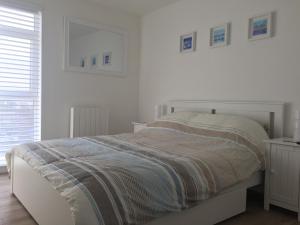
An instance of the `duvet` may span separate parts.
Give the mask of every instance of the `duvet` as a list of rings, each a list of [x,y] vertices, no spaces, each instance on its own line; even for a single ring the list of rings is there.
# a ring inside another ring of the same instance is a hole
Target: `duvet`
[[[97,218],[99,225],[119,225],[128,224],[137,225],[144,224],[169,213],[182,211],[196,205],[200,202],[216,195],[223,190],[248,178],[254,173],[264,168],[264,153],[260,144],[235,129],[215,129],[211,127],[195,126],[183,122],[166,119],[149,124],[147,128],[135,134],[128,134],[45,141],[27,144],[16,147],[7,155],[8,161],[12,153],[25,160],[36,171],[43,177],[68,201],[75,220],[78,215],[78,203],[76,199],[76,192],[81,192],[87,196]]]

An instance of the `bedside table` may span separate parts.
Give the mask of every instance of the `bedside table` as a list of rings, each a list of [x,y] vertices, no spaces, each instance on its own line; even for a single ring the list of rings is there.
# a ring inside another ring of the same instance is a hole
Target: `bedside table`
[[[134,133],[135,133],[147,127],[147,123],[143,122],[134,122],[132,123],[134,127]]]
[[[300,161],[300,145],[290,142],[293,139],[282,138],[280,139],[276,139],[265,141],[267,145],[266,158],[265,188],[264,206],[265,210],[269,210],[270,204],[285,208],[289,210],[294,211],[298,213],[298,221],[300,221],[299,201],[300,201],[299,191]]]

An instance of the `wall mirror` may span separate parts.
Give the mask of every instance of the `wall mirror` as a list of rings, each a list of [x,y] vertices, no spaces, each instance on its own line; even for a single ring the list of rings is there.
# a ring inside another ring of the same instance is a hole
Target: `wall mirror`
[[[78,19],[72,18],[65,18],[65,37],[64,68],[66,71],[101,74],[108,75],[125,76],[127,71],[127,50],[128,36],[126,31],[115,27],[93,23]]]

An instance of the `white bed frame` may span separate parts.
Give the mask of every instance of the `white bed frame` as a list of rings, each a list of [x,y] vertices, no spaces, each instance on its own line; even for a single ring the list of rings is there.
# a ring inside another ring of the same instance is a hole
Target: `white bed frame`
[[[37,222],[39,225],[75,225],[75,222],[68,204],[65,199],[62,198],[57,191],[52,188],[47,181],[35,172],[25,161],[18,157],[14,156],[12,158],[11,184],[12,192],[21,202]],[[165,225],[169,224],[176,225],[188,224],[191,225],[211,225],[220,222],[245,211],[246,209],[246,193],[248,188],[262,183],[263,180],[261,172],[255,175],[255,176],[241,184],[235,186],[208,200],[204,201],[194,208],[175,214],[171,214],[167,216],[149,223],[148,225]],[[246,116],[259,122],[264,126],[268,128],[270,137],[278,137],[282,136],[283,130],[284,103],[280,102],[237,101],[201,100],[179,100],[175,101],[171,101],[164,105],[164,113],[171,113],[177,111],[184,110],[234,114]],[[86,203],[81,206],[85,213],[82,217],[84,221],[77,221],[76,225],[96,225],[98,224],[92,212],[91,206]],[[85,196],[80,197],[85,199]]]

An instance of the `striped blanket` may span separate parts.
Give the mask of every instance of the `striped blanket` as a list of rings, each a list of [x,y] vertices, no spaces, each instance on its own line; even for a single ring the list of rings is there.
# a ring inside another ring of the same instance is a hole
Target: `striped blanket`
[[[223,190],[248,178],[254,173],[262,168],[264,164],[263,153],[252,143],[241,137],[233,138],[227,133],[210,132],[198,129],[196,133],[187,126],[171,127],[165,127],[171,124],[164,124],[165,129],[156,124],[135,134],[124,134],[120,135],[45,141],[23,145],[14,149],[12,153],[25,160],[42,176],[48,180],[53,187],[68,201],[75,218],[78,213],[78,203],[74,193],[82,192],[89,200],[99,225],[138,225],[143,224],[172,212],[178,212],[194,206],[202,200],[208,199]],[[89,224],[76,222],[76,224]]]

